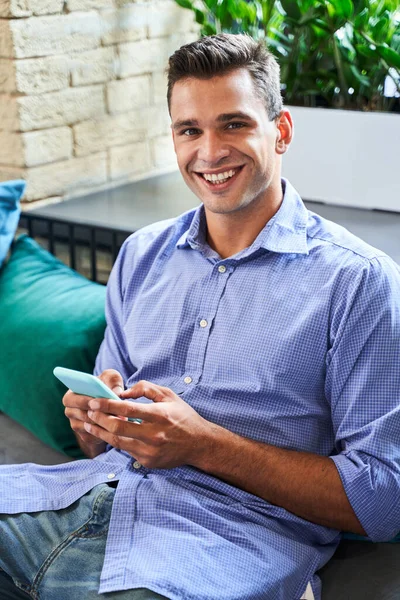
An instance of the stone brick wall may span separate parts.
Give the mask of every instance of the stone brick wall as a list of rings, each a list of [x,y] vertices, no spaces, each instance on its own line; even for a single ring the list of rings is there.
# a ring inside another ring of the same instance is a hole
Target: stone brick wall
[[[121,0],[0,0],[0,181],[21,177],[27,181],[26,202],[52,202],[117,185],[152,174],[176,169],[170,135],[169,120],[166,104],[166,81],[164,73],[169,55],[182,44],[196,39],[197,31],[191,12],[178,7],[173,0],[152,0],[128,3]]]

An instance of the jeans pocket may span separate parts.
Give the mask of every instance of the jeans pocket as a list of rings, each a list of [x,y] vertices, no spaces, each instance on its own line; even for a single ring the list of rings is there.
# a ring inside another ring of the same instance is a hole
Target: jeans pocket
[[[108,531],[111,513],[115,492],[115,488],[112,488],[104,484],[104,488],[101,484],[101,489],[93,500],[91,512],[89,519],[77,530],[73,534],[74,537],[80,537],[84,538],[99,537],[105,535],[107,535]]]

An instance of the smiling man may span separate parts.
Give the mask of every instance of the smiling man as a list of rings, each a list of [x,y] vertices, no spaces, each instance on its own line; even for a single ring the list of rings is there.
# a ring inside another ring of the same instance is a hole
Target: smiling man
[[[291,142],[293,130],[291,115],[281,104],[278,64],[266,49],[246,36],[218,35],[182,47],[170,58],[168,96],[174,145],[182,177],[202,202],[197,209],[140,230],[125,242],[113,270],[108,287],[106,334],[97,359],[96,372],[122,400],[92,399],[69,392],[64,397],[65,412],[88,459],[55,467],[20,465],[0,468],[0,589],[0,598],[19,598],[20,589],[41,600],[108,598],[123,600],[280,600],[321,599],[318,569],[330,559],[344,530],[369,536],[372,541],[390,540],[400,529],[400,469],[399,429],[400,417],[400,274],[393,261],[340,227],[308,211],[289,182],[281,179],[281,161]]]

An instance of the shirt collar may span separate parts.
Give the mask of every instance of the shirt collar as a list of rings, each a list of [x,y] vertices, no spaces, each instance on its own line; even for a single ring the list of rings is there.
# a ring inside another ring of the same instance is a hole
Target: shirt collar
[[[308,212],[297,192],[287,179],[282,178],[282,188],[284,192],[283,200],[280,207],[274,216],[270,219],[249,248],[242,251],[237,256],[241,258],[263,248],[268,251],[280,253],[308,254],[307,241],[307,228]],[[197,250],[204,250],[208,246],[206,240],[206,219],[203,203],[196,210],[189,228],[182,235],[176,244],[178,248],[190,247]]]

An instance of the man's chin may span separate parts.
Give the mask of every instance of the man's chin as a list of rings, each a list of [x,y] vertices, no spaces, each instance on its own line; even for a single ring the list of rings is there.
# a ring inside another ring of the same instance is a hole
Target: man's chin
[[[204,205],[207,212],[218,215],[234,215],[240,213],[246,209],[249,203],[242,198],[238,199],[228,198],[223,199],[223,198],[218,199],[214,198],[206,198],[202,200]]]

